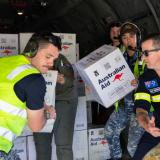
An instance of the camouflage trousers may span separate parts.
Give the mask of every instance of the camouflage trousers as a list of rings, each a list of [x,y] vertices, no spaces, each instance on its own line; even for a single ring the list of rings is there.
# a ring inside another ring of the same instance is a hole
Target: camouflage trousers
[[[105,126],[105,138],[107,139],[110,151],[110,155],[112,159],[117,159],[122,157],[122,151],[120,141],[120,134],[124,128],[125,129],[128,125],[129,127],[129,133],[128,146],[127,148],[130,155],[131,156],[133,156],[139,141],[144,132],[142,128],[139,126],[137,121],[135,118],[135,114],[134,114],[131,106],[129,107],[119,107],[118,112],[114,111],[111,115]]]
[[[136,114],[131,114],[130,121],[129,131],[128,138],[128,143],[127,148],[129,153],[131,157],[133,157],[135,152],[137,148],[137,146],[144,132],[144,130],[139,124],[135,115]]]
[[[11,150],[8,154],[4,153],[6,152],[0,151],[0,160],[21,160],[18,154],[17,155],[17,150]]]

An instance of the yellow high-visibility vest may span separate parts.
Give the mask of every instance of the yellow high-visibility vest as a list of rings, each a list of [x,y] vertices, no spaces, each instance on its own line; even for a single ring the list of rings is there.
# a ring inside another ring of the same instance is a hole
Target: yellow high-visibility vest
[[[14,91],[14,85],[19,81],[26,76],[30,74],[37,73],[39,73],[39,71],[31,65],[29,61],[22,55],[17,55],[19,56],[12,56],[1,58],[0,59],[0,151],[3,151],[7,153],[11,150],[13,144],[13,140],[18,136],[20,135],[27,121],[26,106],[25,102],[22,102],[17,96]]]

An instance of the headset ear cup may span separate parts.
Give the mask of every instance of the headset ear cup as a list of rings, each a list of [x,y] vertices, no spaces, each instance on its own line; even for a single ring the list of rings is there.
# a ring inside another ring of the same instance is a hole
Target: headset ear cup
[[[137,38],[137,48],[140,48],[141,42],[141,32],[139,28],[138,27]]]
[[[29,40],[29,41],[26,46],[23,52],[25,53],[23,54],[29,57],[34,57],[36,54],[38,50],[38,42],[35,40],[31,40],[33,39]]]
[[[36,55],[39,48],[39,45],[41,45],[41,43],[50,43],[57,47],[60,51],[61,49],[61,41],[60,37],[50,34],[52,33],[44,34],[37,33],[33,34],[31,38],[29,40],[22,54],[27,56],[30,57],[34,57]]]

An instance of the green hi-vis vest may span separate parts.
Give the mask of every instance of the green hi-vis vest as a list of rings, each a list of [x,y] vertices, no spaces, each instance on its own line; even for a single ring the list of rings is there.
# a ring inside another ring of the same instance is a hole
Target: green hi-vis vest
[[[39,73],[39,71],[33,67],[25,57],[21,55],[17,55],[19,56],[12,56],[1,58],[0,59],[0,151],[3,151],[7,153],[11,150],[13,144],[13,140],[19,135],[20,135],[27,121],[26,106],[25,102],[22,102],[16,95],[14,91],[14,85],[23,78],[28,75],[34,73]]]
[[[135,63],[133,73],[136,79],[137,78],[138,79],[140,75],[142,75],[144,72],[145,67],[145,63],[143,61],[141,62],[139,60],[139,59],[138,57]],[[118,101],[114,103],[116,111],[117,113],[118,111],[119,105],[119,101]],[[141,66],[141,71],[139,68],[140,63],[142,67]],[[140,55],[141,53],[142,52],[137,53]],[[122,47],[121,51],[123,49]]]

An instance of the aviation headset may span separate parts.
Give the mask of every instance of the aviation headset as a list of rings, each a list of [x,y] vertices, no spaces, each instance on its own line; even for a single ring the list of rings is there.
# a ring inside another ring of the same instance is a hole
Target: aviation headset
[[[141,47],[140,46],[141,40],[141,32],[139,28],[136,24],[130,22],[126,22],[122,24],[120,30],[120,39],[122,42],[122,37],[124,33],[131,32],[132,32],[136,33],[137,43],[137,48]]]
[[[35,56],[36,56],[39,46],[40,41],[41,42],[45,42],[50,43],[57,47],[60,51],[61,49],[61,40],[59,36],[56,36],[51,33],[43,34],[34,33],[30,39],[29,40],[22,54],[26,56],[31,58]]]

